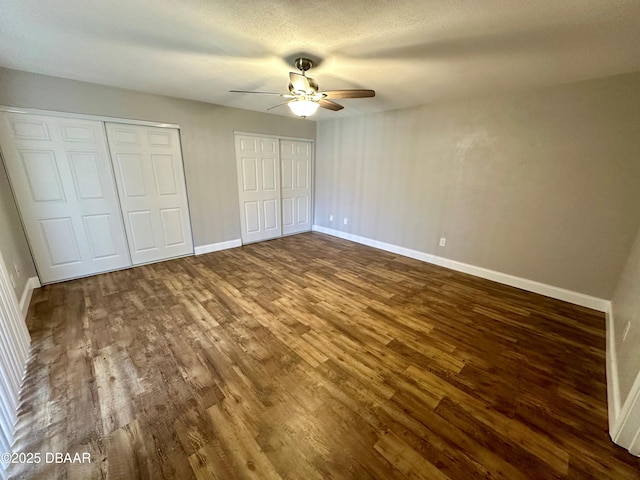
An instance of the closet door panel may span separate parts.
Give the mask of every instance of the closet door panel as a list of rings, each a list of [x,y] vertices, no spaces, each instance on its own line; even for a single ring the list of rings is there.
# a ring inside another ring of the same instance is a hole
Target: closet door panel
[[[281,140],[280,145],[281,152],[282,186],[283,235],[305,232],[311,230],[311,202],[312,142]]]
[[[0,145],[40,278],[41,284],[49,283],[126,267],[131,265],[102,122],[59,117],[2,112],[0,116]]]
[[[116,180],[133,264],[147,263],[194,253],[183,166],[178,131],[173,129],[106,123],[107,135],[116,175]]]
[[[280,166],[278,140],[269,138],[236,135],[236,155],[241,223],[241,234],[243,244],[280,237],[282,233],[280,191]]]

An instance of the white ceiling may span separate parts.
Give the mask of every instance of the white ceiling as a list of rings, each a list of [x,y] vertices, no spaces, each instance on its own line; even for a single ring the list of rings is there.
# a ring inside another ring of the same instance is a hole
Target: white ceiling
[[[308,74],[317,80],[321,89],[368,88],[376,90],[377,98],[340,100],[346,108],[340,112],[321,111],[316,119],[374,112],[441,100],[502,91],[512,91],[636,71],[640,71],[640,1],[636,0],[318,0],[314,1],[290,0],[269,1],[251,0],[0,0],[0,65],[21,70],[260,111],[279,103],[277,97],[228,93],[230,89],[286,92],[289,71],[294,71],[291,60],[301,51],[323,61]],[[271,111],[275,114],[291,115],[285,106]]]

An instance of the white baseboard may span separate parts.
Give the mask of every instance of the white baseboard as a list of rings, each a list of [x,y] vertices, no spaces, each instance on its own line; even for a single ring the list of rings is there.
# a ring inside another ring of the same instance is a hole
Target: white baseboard
[[[19,305],[20,311],[24,320],[27,315],[30,302],[34,289],[39,288],[41,285],[38,277],[34,276],[29,278],[25,284],[20,300]]]
[[[610,301],[527,279],[467,264],[453,260],[391,244],[324,227],[315,224],[312,229],[316,231],[359,243],[376,248],[441,266],[532,292],[603,312],[607,311],[610,307]]]
[[[200,255],[213,252],[242,246],[242,242],[241,239],[235,239],[229,241],[221,242],[200,246],[195,246],[194,251],[195,255]]]

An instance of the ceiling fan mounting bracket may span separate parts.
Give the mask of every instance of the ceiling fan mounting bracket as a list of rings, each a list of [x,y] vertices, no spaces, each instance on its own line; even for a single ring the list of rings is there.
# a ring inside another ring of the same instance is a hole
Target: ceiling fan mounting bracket
[[[313,64],[313,63],[310,59],[301,57],[302,58],[297,58],[295,61],[295,67],[299,70],[304,74],[307,71],[312,68]]]

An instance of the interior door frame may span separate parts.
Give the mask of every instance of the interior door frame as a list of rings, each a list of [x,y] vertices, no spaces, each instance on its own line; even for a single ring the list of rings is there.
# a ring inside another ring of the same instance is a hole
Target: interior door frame
[[[315,155],[315,140],[311,138],[286,136],[280,135],[265,134],[234,130],[234,145],[236,136],[246,136],[264,138],[278,141],[278,156],[280,164],[278,166],[280,174],[282,166],[280,156],[280,140],[287,140],[292,141],[307,142],[311,143],[311,159],[312,167],[310,173],[310,190],[311,206],[309,214],[310,216],[310,225],[313,226],[315,215],[315,173],[316,168]],[[282,219],[282,202],[280,202],[280,214]],[[238,186],[237,169],[236,170],[236,187]],[[239,191],[237,191],[236,196],[239,202]],[[239,219],[241,225],[243,220],[240,214]],[[242,232],[242,227],[240,224],[240,229]],[[287,234],[291,236],[296,234]],[[240,209],[238,209],[239,215],[240,213]],[[281,237],[286,236],[282,234]]]
[[[0,111],[22,114],[43,115],[57,117],[85,120],[91,120],[103,122],[122,123],[132,125],[138,125],[164,128],[181,129],[179,124],[166,123],[131,119],[98,115],[74,113],[50,110],[29,108],[13,107],[0,104]]]

